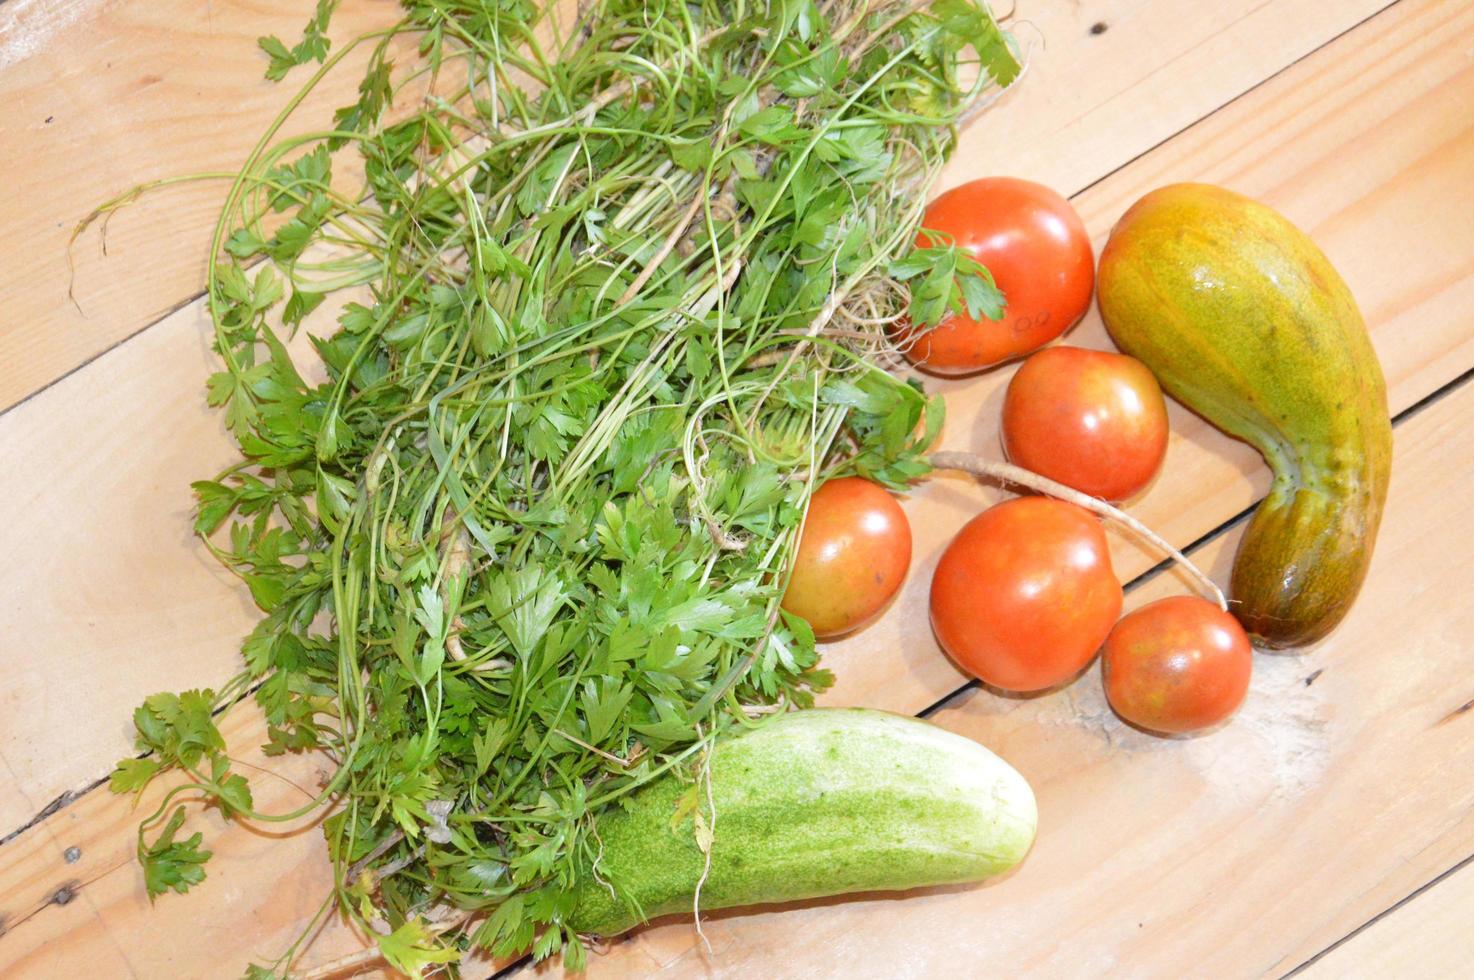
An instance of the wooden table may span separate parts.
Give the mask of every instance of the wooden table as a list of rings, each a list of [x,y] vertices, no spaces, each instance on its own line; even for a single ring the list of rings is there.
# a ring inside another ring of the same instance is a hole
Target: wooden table
[[[1232,725],[1203,739],[1161,741],[1125,727],[1106,708],[1095,673],[1050,698],[1007,701],[969,686],[935,647],[923,611],[929,571],[951,530],[997,494],[962,479],[934,479],[908,500],[918,557],[903,597],[882,623],[827,652],[841,680],[827,700],[919,713],[987,744],[1027,775],[1040,797],[1040,841],[1019,871],[990,886],[710,916],[705,951],[686,920],[649,927],[594,958],[592,976],[853,977],[1038,976],[1467,975],[1474,932],[1474,603],[1466,591],[1474,566],[1474,108],[1474,4],[1467,0],[1019,0],[1013,23],[1032,53],[1023,84],[969,129],[946,182],[997,172],[1036,178],[1072,195],[1098,242],[1140,192],[1182,178],[1224,183],[1280,208],[1322,244],[1360,299],[1387,375],[1397,434],[1392,496],[1369,583],[1349,620],[1326,643],[1297,655],[1258,655],[1251,698]],[[7,516],[0,576],[0,761],[9,775],[0,818],[0,976],[231,977],[278,952],[327,893],[328,869],[321,836],[309,827],[255,829],[196,816],[215,853],[206,884],[149,904],[132,853],[137,809],[98,784],[129,747],[130,709],[150,691],[217,684],[232,673],[254,613],[244,589],[215,566],[190,534],[190,483],[232,457],[220,420],[202,402],[209,361],[199,291],[219,182],[189,183],[145,198],[111,220],[105,256],[96,228],[77,241],[72,303],[65,249],[71,226],[98,202],[145,179],[235,167],[284,95],[262,79],[256,35],[299,30],[309,5],[273,0],[0,0],[0,512]],[[1245,513],[1268,484],[1258,457],[1176,407],[1166,472],[1131,509],[1223,578]],[[996,414],[1008,369],[949,385],[949,446],[996,452]],[[296,759],[254,779],[261,807],[287,810],[321,777],[316,759]],[[1114,554],[1132,605],[1185,586],[1171,573],[1139,581],[1156,559],[1118,538]],[[389,0],[354,0],[339,14],[337,37],[393,20]],[[237,756],[254,763],[261,718],[241,708],[221,722]],[[302,116],[304,127],[347,100],[358,77],[349,69]],[[363,941],[330,926],[302,962],[329,960]],[[467,974],[561,972],[517,963],[473,966]],[[1068,340],[1108,345],[1094,314]]]

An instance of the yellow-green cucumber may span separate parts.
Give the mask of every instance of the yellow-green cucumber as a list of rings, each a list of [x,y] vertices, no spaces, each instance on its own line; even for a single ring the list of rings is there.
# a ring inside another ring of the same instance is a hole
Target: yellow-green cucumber
[[[709,758],[710,802],[705,781],[689,772],[664,775],[634,793],[626,806],[599,818],[594,846],[599,855],[582,878],[570,926],[587,935],[614,936],[660,914],[691,912],[699,881],[701,910],[982,880],[1013,868],[1030,849],[1038,820],[1032,789],[1019,773],[980,744],[917,719],[869,709],[818,708],[775,716],[750,732],[718,740]],[[703,820],[711,824],[710,869],[698,842],[691,808],[693,787]]]
[[[1232,610],[1256,641],[1270,647],[1302,646],[1320,640],[1344,618],[1366,577],[1389,485],[1392,439],[1383,374],[1364,322],[1347,285],[1313,241],[1274,209],[1225,189],[1204,184],[1174,184],[1148,193],[1121,217],[1101,255],[1097,280],[1099,307],[1107,329],[1121,349],[1147,364],[1170,394],[1229,434],[1248,441],[1262,453],[1274,472],[1274,483],[1244,532],[1231,576]]]

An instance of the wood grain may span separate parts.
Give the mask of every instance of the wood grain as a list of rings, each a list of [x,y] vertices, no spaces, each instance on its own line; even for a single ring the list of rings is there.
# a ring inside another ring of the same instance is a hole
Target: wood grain
[[[0,411],[29,395],[200,293],[209,234],[226,188],[219,182],[183,185],[147,196],[109,221],[106,256],[96,229],[82,238],[75,251],[77,308],[67,299],[66,241],[74,224],[96,205],[144,181],[198,171],[234,170],[307,70],[301,69],[280,86],[262,79],[265,59],[253,39],[274,32],[289,40],[299,34],[311,5],[287,0],[153,0],[111,4],[97,0],[8,0],[0,9],[0,146],[24,146],[26,152],[0,154],[0,210],[11,230],[0,246]],[[1377,10],[1391,0],[1272,0],[1251,4],[1154,0],[1150,2],[1018,0],[1014,13],[1021,39],[1032,49],[1029,81],[995,108],[991,122],[968,132],[949,182],[992,171],[1031,175],[1070,194]],[[364,51],[355,53],[297,113],[287,131],[319,129],[337,106],[353,101]],[[339,7],[332,34],[340,43],[398,20],[394,0],[357,0]]]
[[[1387,376],[1394,413],[1474,365],[1474,330],[1466,313],[1474,301],[1474,138],[1474,64],[1466,54],[1474,34],[1474,6],[1410,1],[1382,14],[1077,197],[1074,201],[1099,247],[1115,219],[1140,195],[1167,182],[1196,179],[1226,185],[1277,207],[1314,238],[1339,268],[1362,307]],[[936,652],[926,612],[930,573],[955,528],[999,495],[955,475],[923,483],[906,504],[912,522],[915,560],[910,578],[887,615],[854,638],[827,646],[826,661],[839,678],[831,700],[916,711],[934,703],[961,682],[961,675]],[[1177,544],[1191,542],[1250,505],[1267,487],[1268,473],[1254,453],[1173,404],[1168,455],[1159,480],[1127,505],[1133,514]],[[1011,369],[928,386],[947,393],[949,419],[943,447],[1000,455],[996,421]],[[1116,569],[1126,580],[1152,566],[1159,557],[1116,535],[1113,550]],[[1065,340],[1086,347],[1110,347],[1097,313],[1093,312]],[[1419,256],[1416,262],[1388,261],[1394,255]]]
[[[1259,863],[1303,843],[1315,861],[1277,860],[1298,876],[1326,864],[1326,848],[1372,846],[1352,806],[1375,772],[1321,752],[1340,779],[1325,798],[1299,789],[1327,776],[1307,764],[1325,744],[1275,722],[1302,666],[1319,665],[1352,634],[1392,645],[1410,635],[1404,622],[1350,626],[1306,661],[1264,659],[1257,690],[1269,717],[1186,746],[1138,737],[1112,721],[1090,679],[1055,698],[1019,703],[966,693],[941,713],[948,723],[982,737],[1021,767],[1050,802],[1040,850],[1019,874],[993,888],[771,915],[715,917],[708,927],[721,969],[733,975],[793,975],[820,962],[801,958],[832,949],[822,968],[869,976],[940,973],[959,962],[1000,963],[992,947],[1020,950],[1019,966],[1104,968],[1113,950],[1123,963],[1160,963],[1200,938],[1193,922],[1218,917],[1213,890],[1161,902],[1201,876],[1221,893],[1243,878],[1261,905],[1288,888],[1320,918],[1285,939],[1277,961],[1292,966],[1448,865],[1468,828],[1445,820],[1451,842],[1425,834],[1426,858],[1397,852],[1360,878],[1354,855],[1330,856],[1348,897],[1363,887],[1359,919]],[[197,309],[187,308],[0,419],[0,446],[25,446],[0,473],[0,499],[20,543],[0,578],[0,664],[29,664],[0,695],[0,757],[29,798],[0,801],[0,826],[15,826],[58,791],[99,776],[123,748],[127,711],[149,689],[218,682],[233,669],[235,644],[251,617],[240,592],[215,579],[187,536],[187,482],[228,452],[217,422],[199,410],[198,386],[208,363]],[[1463,218],[1470,200],[1470,11],[1460,5],[1405,1],[1082,195],[1077,202],[1098,237],[1135,194],[1166,179],[1209,178],[1266,197],[1315,235],[1346,274],[1369,316],[1399,405],[1409,404],[1474,363],[1474,330],[1465,318],[1474,285],[1474,233]],[[137,975],[232,975],[285,927],[242,923],[284,895],[318,897],[326,869],[315,832],[254,851],[253,835],[235,826],[215,829],[212,891],[146,908],[135,867],[102,863],[75,870],[91,903],[40,904],[59,887],[57,854],[84,820],[100,858],[127,853],[133,817],[124,802],[94,791],[0,849],[1,971],[42,977],[122,963]],[[1262,489],[1265,475],[1250,452],[1177,412],[1167,474],[1132,509],[1183,542],[1247,505]],[[916,710],[946,695],[959,682],[916,616],[899,608],[883,622],[909,621],[916,635],[874,629],[829,653],[843,683],[833,699]],[[1317,710],[1365,724],[1326,732],[1362,747],[1361,730],[1402,736],[1400,708],[1424,687],[1424,658],[1466,670],[1450,645],[1468,612],[1439,608],[1411,672],[1379,699],[1385,656],[1334,654],[1335,663],[1371,664],[1339,686],[1315,682]],[[1471,520],[1456,489],[1471,448],[1444,420],[1419,452],[1450,472],[1399,465],[1395,493],[1427,492],[1398,507],[1439,522]],[[1431,781],[1467,765],[1466,741],[1445,739],[1402,747],[1420,752],[1398,791],[1367,824],[1388,833],[1394,817],[1415,823],[1418,792],[1428,813],[1448,804]],[[929,573],[926,551],[991,494],[958,479],[943,478],[908,502],[919,546],[909,599]],[[1394,585],[1424,584],[1377,607],[1402,614],[1436,598],[1416,548],[1454,548],[1404,515],[1385,532],[1373,585],[1394,561]],[[1005,373],[949,387],[949,446],[996,446],[996,410]],[[599,962],[604,975],[642,975],[657,965],[697,973],[687,925],[650,929]],[[213,959],[171,965],[148,959],[140,944],[186,934]],[[1131,933],[1130,910],[1165,908],[1151,941]],[[1153,69],[1141,56],[1131,72],[1212,75],[1215,63]],[[1284,842],[1259,828],[1244,800],[1271,808]],[[258,741],[259,726],[231,717],[232,745]],[[1105,338],[1093,318],[1070,341],[1100,347]],[[1144,569],[1148,561],[1122,542],[1117,570]],[[1243,926],[1252,903],[1235,898],[1225,935]],[[1296,821],[1307,814],[1322,820],[1320,838],[1302,840]],[[1135,130],[1118,132],[1124,160],[1144,149]],[[85,731],[55,726],[58,716],[90,718]],[[1224,955],[1269,957],[1241,940]],[[1268,22],[1248,46],[1279,43]],[[1222,832],[1232,845],[1221,853],[1201,843]],[[143,615],[160,629],[134,644]],[[39,690],[66,692],[32,712]],[[1390,766],[1401,757],[1372,753],[1368,765]],[[1443,573],[1467,558],[1439,553]],[[1389,264],[1389,249],[1420,261]],[[1229,745],[1251,744],[1242,765]],[[912,949],[941,935],[936,951]]]
[[[1474,959],[1474,932],[1469,927],[1474,896],[1474,866],[1465,865],[1370,924],[1296,975],[1304,980],[1372,980],[1392,976],[1417,977],[1454,977],[1463,974]]]
[[[1202,118],[1204,106],[1219,106],[1387,6],[1387,0],[1339,0],[1335,4],[1305,0],[1216,3],[1194,0],[1160,3],[1132,0],[994,0],[993,8],[1014,33],[1027,57],[1025,80],[990,110],[990,124],[964,132],[958,152],[959,163],[942,176],[940,190],[988,173],[1031,177],[1071,196]]]
[[[1474,384],[1467,384],[1396,428],[1395,476],[1383,531],[1367,585],[1345,624],[1314,652],[1303,655],[1257,654],[1249,700],[1225,727],[1192,739],[1162,739],[1128,728],[1108,710],[1096,668],[1060,695],[1009,700],[972,688],[948,701],[931,720],[989,746],[1029,778],[1040,802],[1040,833],[1032,853],[1014,874],[985,886],[802,904],[769,911],[716,913],[703,923],[714,952],[707,957],[686,919],[648,928],[591,961],[589,978],[811,976],[866,978],[951,976],[961,963],[1009,976],[1245,977],[1283,974],[1474,850],[1474,712],[1444,719],[1474,694],[1474,608],[1455,584],[1474,576],[1474,552],[1449,532],[1474,525],[1474,428]],[[1193,554],[1225,582],[1241,525]],[[1177,575],[1163,575],[1130,593],[1131,606],[1187,587]],[[1366,976],[1420,975],[1395,958]],[[1442,929],[1467,932],[1468,901]],[[560,974],[552,964],[516,976]]]
[[[6,231],[0,249],[0,407],[10,406],[164,315],[201,291],[209,236],[227,185],[220,181],[185,184],[147,195],[108,222],[105,255],[98,227],[82,237],[75,248],[75,306],[68,298],[67,241],[75,224],[97,205],[145,181],[197,172],[236,170],[282,104],[311,73],[303,67],[276,86],[262,78],[267,59],[254,43],[258,35],[278,33],[291,45],[311,12],[311,5],[287,0],[155,0],[121,3],[93,0],[10,0],[0,7],[0,148],[0,208]],[[365,45],[321,85],[284,130],[294,134],[323,128],[334,108],[353,102],[368,52]],[[339,43],[399,20],[395,0],[358,0],[341,5],[331,34]]]
[[[56,796],[98,778],[127,747],[127,722],[134,704],[156,689],[216,685],[236,670],[238,643],[255,618],[248,599],[189,536],[189,482],[210,475],[232,455],[219,418],[202,407],[202,381],[213,367],[200,303],[192,304],[0,418],[0,445],[14,445],[13,463],[0,472],[0,510],[13,515],[13,561],[0,568],[0,615],[10,628],[0,635],[0,664],[30,664],[0,694],[0,756],[22,790],[0,799],[0,829],[18,826]],[[950,528],[989,498],[989,492],[954,476],[935,480],[911,502],[919,559],[900,609],[857,641],[836,645],[830,655],[843,680],[831,700],[919,710],[954,689],[961,679],[935,649],[924,618],[914,614],[933,560]],[[1170,479],[1141,501],[1141,514],[1184,543],[1251,501],[1263,487],[1242,474],[1253,471],[1254,456],[1178,412],[1178,435],[1169,451]],[[948,386],[952,417],[947,436],[950,447],[996,449],[993,421],[1007,371]],[[84,738],[52,724],[61,700],[95,721]],[[1129,44],[1125,28],[1102,36],[1062,34],[1052,50],[1062,58],[1071,44]],[[1157,131],[1121,127],[1114,133],[1122,155],[1145,150]],[[1129,576],[1156,561],[1122,538],[1117,567]],[[1094,191],[1079,202],[1101,236],[1117,212],[1094,202]],[[1213,110],[1219,93],[1235,90],[1229,81],[1196,89],[1198,115]],[[1097,320],[1072,334],[1072,343],[1105,343]],[[1122,64],[1141,74],[1143,51],[1122,47]],[[69,680],[93,671],[105,682],[78,691]],[[1008,124],[987,116],[974,130],[1007,134]],[[1343,13],[1327,13],[1318,33],[1327,37],[1339,27]],[[1150,123],[1154,87],[1141,88],[1143,121]],[[895,648],[911,650],[909,659],[871,657],[870,652]],[[1272,25],[1260,23],[1258,44],[1274,42]],[[963,155],[949,172],[977,172]],[[1179,0],[1152,0],[1165,15]]]
[[[333,885],[324,842],[311,819],[284,825],[252,827],[225,823],[217,812],[196,808],[183,833],[202,831],[213,854],[205,881],[186,899],[170,894],[150,905],[134,853],[137,823],[156,806],[164,787],[151,787],[138,804],[104,790],[91,792],[0,850],[0,972],[9,977],[55,978],[89,973],[103,977],[239,977],[251,961],[266,964],[281,954],[310,920]],[[313,757],[267,760],[254,748],[264,721],[252,703],[227,713],[220,727],[235,756],[252,766],[270,766],[272,776],[251,773],[256,805],[265,812],[285,812],[302,805],[318,791],[325,763]],[[321,961],[361,944],[341,925],[318,938],[307,962]]]
[[[15,791],[0,797],[0,828],[14,829],[61,793],[100,777],[131,744],[131,704],[161,688],[217,685],[230,675],[243,637],[261,615],[249,597],[193,536],[190,481],[232,462],[235,452],[189,374],[206,362],[208,322],[194,303],[117,351],[0,417],[0,445],[7,446],[7,465],[0,469],[0,498],[12,518],[6,541],[15,563],[0,575],[0,662],[9,666],[9,679],[0,691],[0,757],[13,775]]]

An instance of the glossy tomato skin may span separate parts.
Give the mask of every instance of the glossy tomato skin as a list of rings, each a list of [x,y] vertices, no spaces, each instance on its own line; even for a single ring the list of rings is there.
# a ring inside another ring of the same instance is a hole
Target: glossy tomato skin
[[[1119,615],[1124,595],[1112,568],[1106,538],[1099,522],[1088,510],[1047,497],[1020,497],[995,505],[966,524],[944,552],[933,577],[930,600],[933,630],[945,651],[964,669],[992,686],[1019,693],[1044,690],[1069,680],[1091,661]]]
[[[945,375],[969,374],[1027,353],[1051,341],[1073,326],[1089,308],[1094,285],[1094,253],[1082,220],[1065,198],[1043,185],[1015,178],[989,177],[963,184],[942,194],[928,206],[917,241],[918,247],[932,243],[926,230],[944,233],[988,268],[1005,297],[1006,309],[1002,320],[975,320],[965,314],[953,314],[931,330],[900,332],[907,358],[929,372]]]
[[[1102,659],[1106,694],[1113,709],[1124,719],[1147,730],[1165,733],[1187,733],[1211,727],[1232,716],[1246,696],[1252,668],[1252,648],[1246,633],[1234,617],[1209,601],[1193,596],[1175,596],[1155,601],[1123,617],[1107,639]]]
[[[1009,382],[1002,415],[1003,444],[1010,461],[1081,491],[1109,501],[1120,501],[1144,489],[1160,468],[1167,448],[1169,428],[1165,400],[1154,374],[1140,361],[1122,354],[1056,345],[1029,356]]]
[[[912,539],[909,523],[896,498],[876,483],[857,477],[834,479],[823,484],[812,497],[789,583],[782,603],[783,609],[808,621],[818,638],[829,638],[856,630],[876,618],[903,583],[911,561]]]

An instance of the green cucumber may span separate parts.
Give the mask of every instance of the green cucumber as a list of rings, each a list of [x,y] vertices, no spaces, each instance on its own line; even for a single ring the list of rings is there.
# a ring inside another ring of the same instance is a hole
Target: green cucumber
[[[595,845],[600,852],[583,877],[569,925],[587,935],[614,936],[658,915],[690,910],[707,860],[696,841],[693,801],[705,819],[715,812],[709,871],[699,893],[701,910],[982,880],[1014,867],[1029,850],[1038,818],[1033,792],[1020,774],[981,745],[915,718],[866,709],[819,708],[776,716],[751,732],[718,741],[710,759],[710,793],[688,773],[664,775],[633,794],[627,806],[599,818]]]

